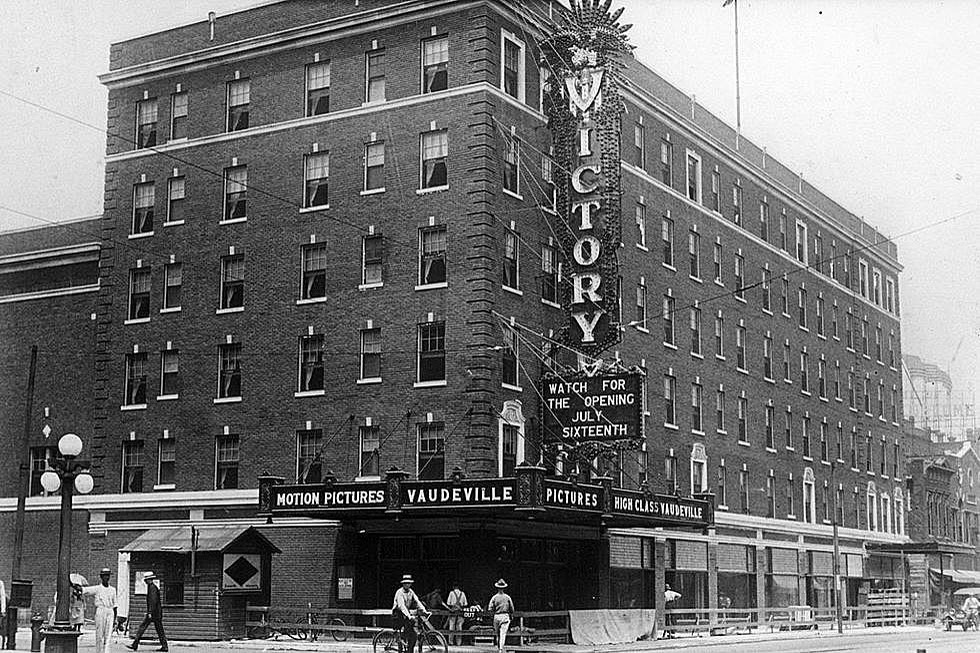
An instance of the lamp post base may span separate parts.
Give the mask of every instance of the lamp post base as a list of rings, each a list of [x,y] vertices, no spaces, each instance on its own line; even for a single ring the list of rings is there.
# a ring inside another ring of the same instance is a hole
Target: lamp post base
[[[56,623],[51,627],[43,630],[44,638],[44,649],[45,653],[77,653],[78,647],[78,639],[82,631],[72,629],[69,624]]]

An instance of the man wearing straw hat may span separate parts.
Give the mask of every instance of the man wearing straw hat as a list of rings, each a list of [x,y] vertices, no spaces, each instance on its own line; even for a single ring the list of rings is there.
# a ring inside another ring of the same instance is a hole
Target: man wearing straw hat
[[[413,653],[417,642],[416,620],[418,615],[424,616],[428,614],[427,609],[412,589],[414,581],[411,575],[405,573],[401,580],[400,587],[395,593],[392,611],[395,621],[395,630],[401,629],[402,637],[406,640],[408,653]]]
[[[95,653],[108,653],[110,637],[117,618],[117,590],[108,583],[112,573],[109,568],[103,568],[100,572],[100,584],[83,587],[82,594],[93,596],[96,609],[95,616]]]
[[[497,639],[498,653],[504,653],[506,638],[514,608],[513,602],[510,596],[504,591],[508,586],[505,580],[501,578],[493,585],[497,588],[497,592],[490,600],[488,606],[488,610],[493,616],[493,621],[494,629]]]
[[[147,609],[146,614],[137,631],[136,636],[132,644],[127,647],[133,650],[137,650],[141,639],[147,627],[152,623],[155,628],[161,646],[159,651],[168,651],[168,643],[164,631],[162,621],[162,606],[159,588],[152,582],[158,578],[154,573],[150,572],[143,578],[147,587]]]

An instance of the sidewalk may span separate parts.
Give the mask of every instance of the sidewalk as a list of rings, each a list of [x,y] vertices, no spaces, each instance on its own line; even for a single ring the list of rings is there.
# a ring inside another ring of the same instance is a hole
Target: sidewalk
[[[743,645],[751,647],[753,643],[777,641],[815,639],[830,640],[841,637],[834,629],[812,631],[762,632],[716,636],[682,636],[675,639],[640,641],[622,644],[594,646],[546,643],[521,647],[508,647],[508,651],[536,653],[628,653],[659,650],[696,649]],[[332,640],[311,642],[284,637],[280,639],[249,639],[214,642],[170,640],[170,650],[176,653],[180,651],[240,650],[249,651],[296,651],[334,653],[373,653],[370,639],[361,639],[339,642]],[[888,634],[937,631],[933,626],[886,626],[871,628],[860,628],[844,631],[843,637],[872,637]],[[94,632],[86,631],[79,639],[79,653],[87,653],[94,650]],[[450,653],[487,653],[495,649],[490,646],[453,646]],[[17,651],[26,652],[30,651],[30,631],[20,630]],[[111,647],[112,652],[122,651],[131,640],[116,634]],[[154,651],[157,647],[155,642],[148,642],[139,650]]]

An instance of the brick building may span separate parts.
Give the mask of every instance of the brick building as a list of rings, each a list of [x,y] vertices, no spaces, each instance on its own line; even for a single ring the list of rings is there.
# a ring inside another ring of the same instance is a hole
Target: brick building
[[[642,445],[595,461],[540,444],[541,374],[574,360],[560,342],[569,278],[559,199],[570,175],[556,165],[538,44],[553,31],[561,9],[549,2],[417,0],[396,4],[368,1],[275,3],[115,44],[110,55],[106,184],[95,330],[92,445],[97,489],[88,524],[90,547],[107,558],[148,530],[179,525],[255,525],[258,478],[269,473],[294,482],[377,482],[394,466],[416,479],[511,477],[526,462],[584,483],[609,475],[615,487],[686,496],[714,493],[715,525],[703,532],[538,520],[529,539],[526,520],[465,515],[395,520],[291,517],[260,528],[282,552],[272,563],[271,594],[281,604],[383,605],[401,572],[415,573],[423,590],[461,578],[473,598],[484,599],[493,578],[506,575],[522,608],[655,605],[668,581],[690,607],[828,606],[833,600],[832,519],[839,522],[847,604],[859,604],[871,586],[901,586],[903,576],[894,556],[869,552],[865,544],[906,542],[902,452],[898,260],[895,245],[636,60],[626,59],[617,79],[626,110],[620,122],[622,245],[617,252],[620,341],[606,356],[646,370]],[[186,572],[178,561],[161,575],[181,578]],[[126,552],[119,553],[119,569],[130,575]]]

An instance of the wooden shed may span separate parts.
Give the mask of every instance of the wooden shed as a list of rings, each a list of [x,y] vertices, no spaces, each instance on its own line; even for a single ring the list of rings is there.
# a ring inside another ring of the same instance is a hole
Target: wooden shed
[[[224,640],[245,636],[246,603],[268,604],[270,589],[271,555],[281,551],[256,529],[249,526],[183,526],[148,531],[120,550],[130,552],[130,633],[134,634],[145,611],[146,586],[143,577],[151,572],[157,574],[163,602],[163,621],[167,636],[176,640]],[[155,635],[151,626],[145,636]]]

